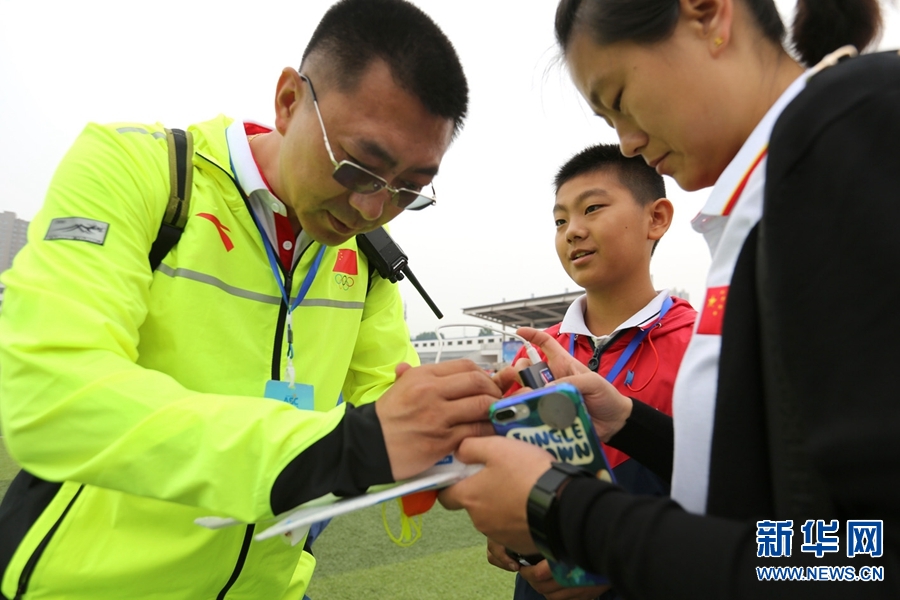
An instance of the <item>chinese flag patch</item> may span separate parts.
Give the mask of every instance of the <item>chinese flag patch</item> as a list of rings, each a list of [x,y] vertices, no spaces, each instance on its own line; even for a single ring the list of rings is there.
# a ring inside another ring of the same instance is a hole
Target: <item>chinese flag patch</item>
[[[729,286],[721,286],[708,289],[697,329],[697,334],[721,335],[724,316]]]
[[[355,251],[350,249],[339,249],[333,270],[333,272],[341,273],[349,275],[358,275],[357,260],[357,256]]]

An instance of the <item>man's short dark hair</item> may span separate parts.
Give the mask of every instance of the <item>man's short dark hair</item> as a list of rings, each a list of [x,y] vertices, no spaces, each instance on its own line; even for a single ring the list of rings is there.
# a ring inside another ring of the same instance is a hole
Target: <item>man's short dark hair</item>
[[[666,196],[665,186],[662,176],[648,166],[641,157],[625,157],[617,144],[602,144],[586,148],[568,160],[559,170],[554,180],[556,193],[567,182],[576,177],[585,174],[604,171],[612,171],[616,173],[621,184],[627,188],[638,203],[644,206]]]
[[[428,111],[437,116],[454,120],[454,135],[460,130],[467,110],[468,86],[462,67],[453,45],[432,19],[417,7],[403,0],[340,0],[326,12],[313,34],[303,55],[304,65],[309,56],[321,54],[329,75],[342,91],[352,91],[366,69],[377,59],[385,60],[398,86],[416,96]]]

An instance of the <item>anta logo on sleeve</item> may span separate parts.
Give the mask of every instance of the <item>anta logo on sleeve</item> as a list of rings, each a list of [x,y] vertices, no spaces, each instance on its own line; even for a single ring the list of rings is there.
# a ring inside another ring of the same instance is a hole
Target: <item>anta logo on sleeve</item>
[[[208,220],[214,224],[219,234],[221,240],[227,252],[230,252],[234,247],[234,245],[227,233],[230,229],[221,223],[217,217],[208,213],[197,213],[197,216]]]

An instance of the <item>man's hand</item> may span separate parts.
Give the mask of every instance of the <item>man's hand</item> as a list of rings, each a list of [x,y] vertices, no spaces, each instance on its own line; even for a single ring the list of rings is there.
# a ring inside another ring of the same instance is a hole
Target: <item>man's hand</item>
[[[490,404],[501,396],[500,389],[484,371],[468,360],[456,360],[413,368],[404,362],[396,368],[396,382],[374,405],[381,425],[394,479],[399,480],[411,477],[430,467],[443,457],[455,451],[462,440],[468,437],[493,435],[494,431],[488,419]]]
[[[522,567],[519,573],[537,592],[543,595],[549,600],[593,600],[608,590],[610,586],[572,587],[562,587],[553,577],[548,563],[545,559],[532,567]]]
[[[541,348],[547,358],[547,362],[557,382],[568,382],[575,386],[582,394],[596,432],[601,441],[606,442],[625,425],[625,421],[630,416],[633,405],[631,399],[623,395],[601,376],[591,371],[574,358],[547,333],[530,328],[519,328],[516,333]]]
[[[541,448],[515,439],[498,436],[480,438],[470,438],[463,441],[457,452],[457,458],[465,463],[472,464],[480,463],[486,465],[481,471],[440,492],[438,498],[444,507],[451,510],[466,509],[475,527],[488,537],[500,544],[522,554],[536,554],[537,550],[531,538],[528,527],[526,509],[529,493],[540,476],[550,468],[553,456]]]

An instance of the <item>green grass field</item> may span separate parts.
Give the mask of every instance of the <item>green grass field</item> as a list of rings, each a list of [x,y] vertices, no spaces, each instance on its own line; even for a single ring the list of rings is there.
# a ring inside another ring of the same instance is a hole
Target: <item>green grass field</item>
[[[376,506],[336,518],[316,542],[313,549],[319,563],[307,594],[314,600],[347,600],[364,598],[397,600],[478,599],[507,599],[512,597],[515,575],[487,564],[485,538],[474,529],[464,512],[450,512],[437,505],[424,515],[423,537],[410,548],[400,548],[390,541],[382,523],[381,506]],[[397,517],[395,505],[389,504],[389,516]]]
[[[307,594],[314,600],[435,600],[449,598],[456,600],[505,600],[512,597],[514,575],[491,566],[487,563],[484,537],[473,528],[465,513],[446,511],[438,504],[423,516],[423,537],[411,547],[402,548],[392,543],[384,529],[380,505],[335,518],[315,543],[314,551],[319,563]],[[0,437],[0,499],[6,491],[18,468],[8,455]],[[399,530],[398,511],[395,503],[389,503],[388,513],[395,532]]]

